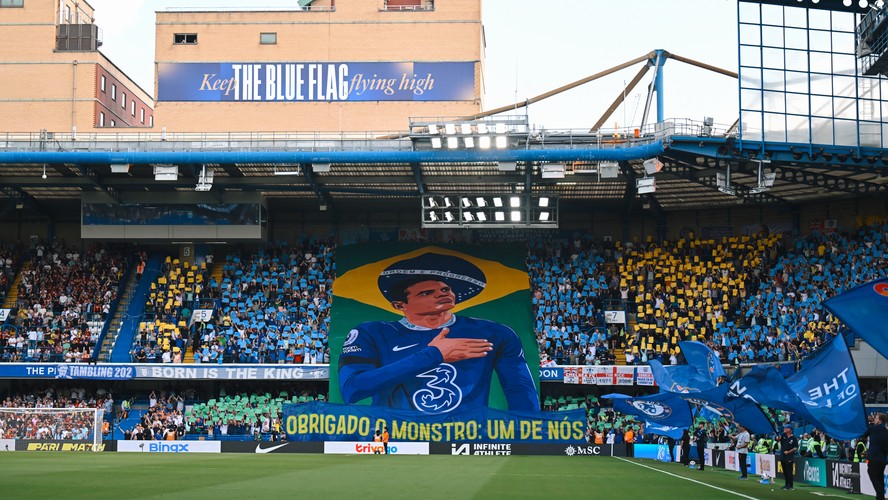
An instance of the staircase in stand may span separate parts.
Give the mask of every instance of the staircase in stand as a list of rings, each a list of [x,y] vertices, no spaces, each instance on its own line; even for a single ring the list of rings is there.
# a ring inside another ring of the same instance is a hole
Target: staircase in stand
[[[21,283],[23,274],[31,269],[32,265],[31,261],[25,261],[23,264],[21,269],[10,286],[8,293],[4,302],[3,307],[7,309],[11,309],[16,307],[18,298],[18,290]]]
[[[110,354],[120,328],[126,316],[127,306],[129,303],[132,293],[138,282],[137,273],[133,272],[130,276],[124,287],[119,304],[111,321],[108,333],[104,338],[98,360],[101,362],[110,362]]]
[[[214,281],[218,284],[221,284],[223,278],[224,262],[217,262],[212,265],[210,272],[210,281]],[[182,360],[183,364],[194,364],[194,347],[193,342],[189,341],[184,353]],[[217,315],[220,311],[216,311]]]
[[[621,366],[626,365],[625,350],[621,348],[613,349],[613,353],[615,358],[615,364]]]

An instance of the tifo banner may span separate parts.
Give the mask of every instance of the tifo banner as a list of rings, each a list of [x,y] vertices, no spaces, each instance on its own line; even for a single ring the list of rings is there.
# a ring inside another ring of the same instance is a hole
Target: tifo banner
[[[325,365],[186,365],[155,364],[136,365],[136,379],[214,380],[326,380],[329,376],[329,368]]]
[[[564,378],[564,367],[544,367],[540,369],[540,381],[555,381],[562,382]]]
[[[1,363],[0,368],[0,378],[34,378],[67,379],[116,380],[129,380],[135,378],[135,370],[133,366],[121,365],[95,365],[83,363],[64,363],[60,364],[52,363]]]
[[[480,408],[462,412],[434,415],[414,411],[389,409],[377,406],[346,405],[317,402],[299,404],[283,404],[283,422],[289,441],[343,441],[372,442],[376,431],[388,428],[391,441],[432,442],[457,441],[465,442],[560,443],[585,443],[586,416],[584,409],[554,412],[509,412]]]
[[[540,407],[538,392],[538,350],[532,329],[529,284],[522,247],[514,245],[446,247],[407,243],[345,246],[336,250],[338,277],[333,285],[333,301],[330,336],[331,366],[339,368],[330,372],[330,401],[366,404],[433,415],[468,410],[492,408],[515,411],[538,411]]]
[[[463,101],[475,99],[475,62],[329,62],[239,63],[223,62],[218,63],[161,63],[157,64],[158,84],[158,101],[210,101],[295,102],[357,101]]]
[[[636,384],[640,386],[654,386],[656,385],[654,377],[650,366],[636,366]]]

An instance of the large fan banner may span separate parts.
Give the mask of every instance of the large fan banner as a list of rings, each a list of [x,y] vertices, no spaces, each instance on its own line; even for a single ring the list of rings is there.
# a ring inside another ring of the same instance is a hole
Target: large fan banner
[[[352,245],[336,249],[337,277],[333,286],[333,301],[329,341],[331,348],[330,401],[335,403],[364,404],[431,415],[452,414],[484,408],[526,412],[539,412],[538,372],[539,358],[532,327],[530,291],[523,250],[520,246],[449,247],[408,244]]]

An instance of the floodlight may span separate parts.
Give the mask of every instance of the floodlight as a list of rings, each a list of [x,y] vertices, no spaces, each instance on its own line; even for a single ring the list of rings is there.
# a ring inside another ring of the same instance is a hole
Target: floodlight
[[[457,149],[459,146],[459,141],[457,137],[448,137],[447,140],[447,147],[450,149]]]
[[[452,212],[448,211],[444,213],[444,216],[447,222],[452,222],[454,219]]]
[[[312,169],[314,173],[326,173],[331,171],[331,164],[329,163],[315,163],[312,165]]]
[[[498,134],[504,134],[507,132],[506,125],[503,123],[496,123],[495,126],[495,133]]]
[[[488,206],[487,200],[485,198],[481,197],[477,197],[476,200],[476,205],[479,207],[483,207],[481,208]]]
[[[450,198],[450,197],[443,197],[444,205],[447,208],[449,208],[454,205],[453,204]]]
[[[488,133],[488,129],[487,125],[483,123],[479,123],[476,127],[478,133],[481,134],[486,134]]]
[[[493,200],[494,206],[498,208],[503,207],[503,199],[500,197],[494,197]]]
[[[449,135],[457,134],[456,133],[456,128],[455,124],[446,124],[445,127],[445,133]]]
[[[474,148],[475,146],[474,138],[472,137],[465,137],[464,139],[465,147],[468,148]]]
[[[511,211],[511,221],[514,222],[520,222],[521,220],[521,211]]]
[[[505,213],[501,211],[497,211],[496,213],[495,211],[495,219],[496,221],[501,222],[505,220]]]
[[[477,212],[476,215],[477,219],[481,222],[485,222],[487,221],[487,217],[485,213],[483,212]]]
[[[432,137],[431,140],[432,147],[435,149],[440,149],[442,146],[442,141],[440,137]]]
[[[474,220],[474,215],[470,212],[463,212],[463,217],[464,221],[469,222],[475,221]]]
[[[506,136],[496,136],[495,141],[496,148],[501,149],[506,149],[508,146],[508,140]]]
[[[460,130],[461,134],[466,135],[468,135],[472,133],[472,129],[470,124],[466,123],[464,123],[460,125]]]
[[[479,147],[483,149],[489,149],[491,146],[491,137],[489,136],[483,136],[479,137]]]
[[[463,208],[466,208],[471,207],[472,203],[470,199],[466,197],[462,197],[464,198],[461,198],[461,204]]]
[[[541,212],[539,215],[539,220],[545,222],[549,221],[550,215],[550,213],[548,212]]]
[[[439,220],[439,218],[436,212],[432,211],[430,211],[429,213],[428,211],[428,216],[429,220],[435,222]]]
[[[432,124],[428,126],[428,131],[430,135],[435,135],[439,133],[439,129],[437,125]]]
[[[515,208],[520,207],[521,205],[521,198],[517,196],[514,196],[510,197],[510,207]]]
[[[543,207],[544,208],[549,206],[549,198],[547,197],[540,197],[538,203],[539,203],[539,207]]]

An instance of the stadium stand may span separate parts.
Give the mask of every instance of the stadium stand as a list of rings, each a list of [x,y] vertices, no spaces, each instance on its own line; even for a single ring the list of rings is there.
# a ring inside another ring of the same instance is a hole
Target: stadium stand
[[[81,255],[79,249],[54,242],[49,244],[38,244],[15,280],[18,284],[15,291],[14,318],[0,329],[0,360],[4,361],[55,362],[89,361],[99,334],[108,315],[110,305],[115,299],[119,282],[127,267],[127,261],[120,249],[98,245],[90,248]]]
[[[227,256],[221,276],[218,319],[206,325],[199,338],[195,338],[195,362],[226,363],[237,362],[260,363],[298,363],[313,364],[330,362],[327,341],[331,290],[334,270],[333,255],[335,244],[326,240],[308,240],[291,246],[286,245],[259,250],[246,258],[235,254]]]

